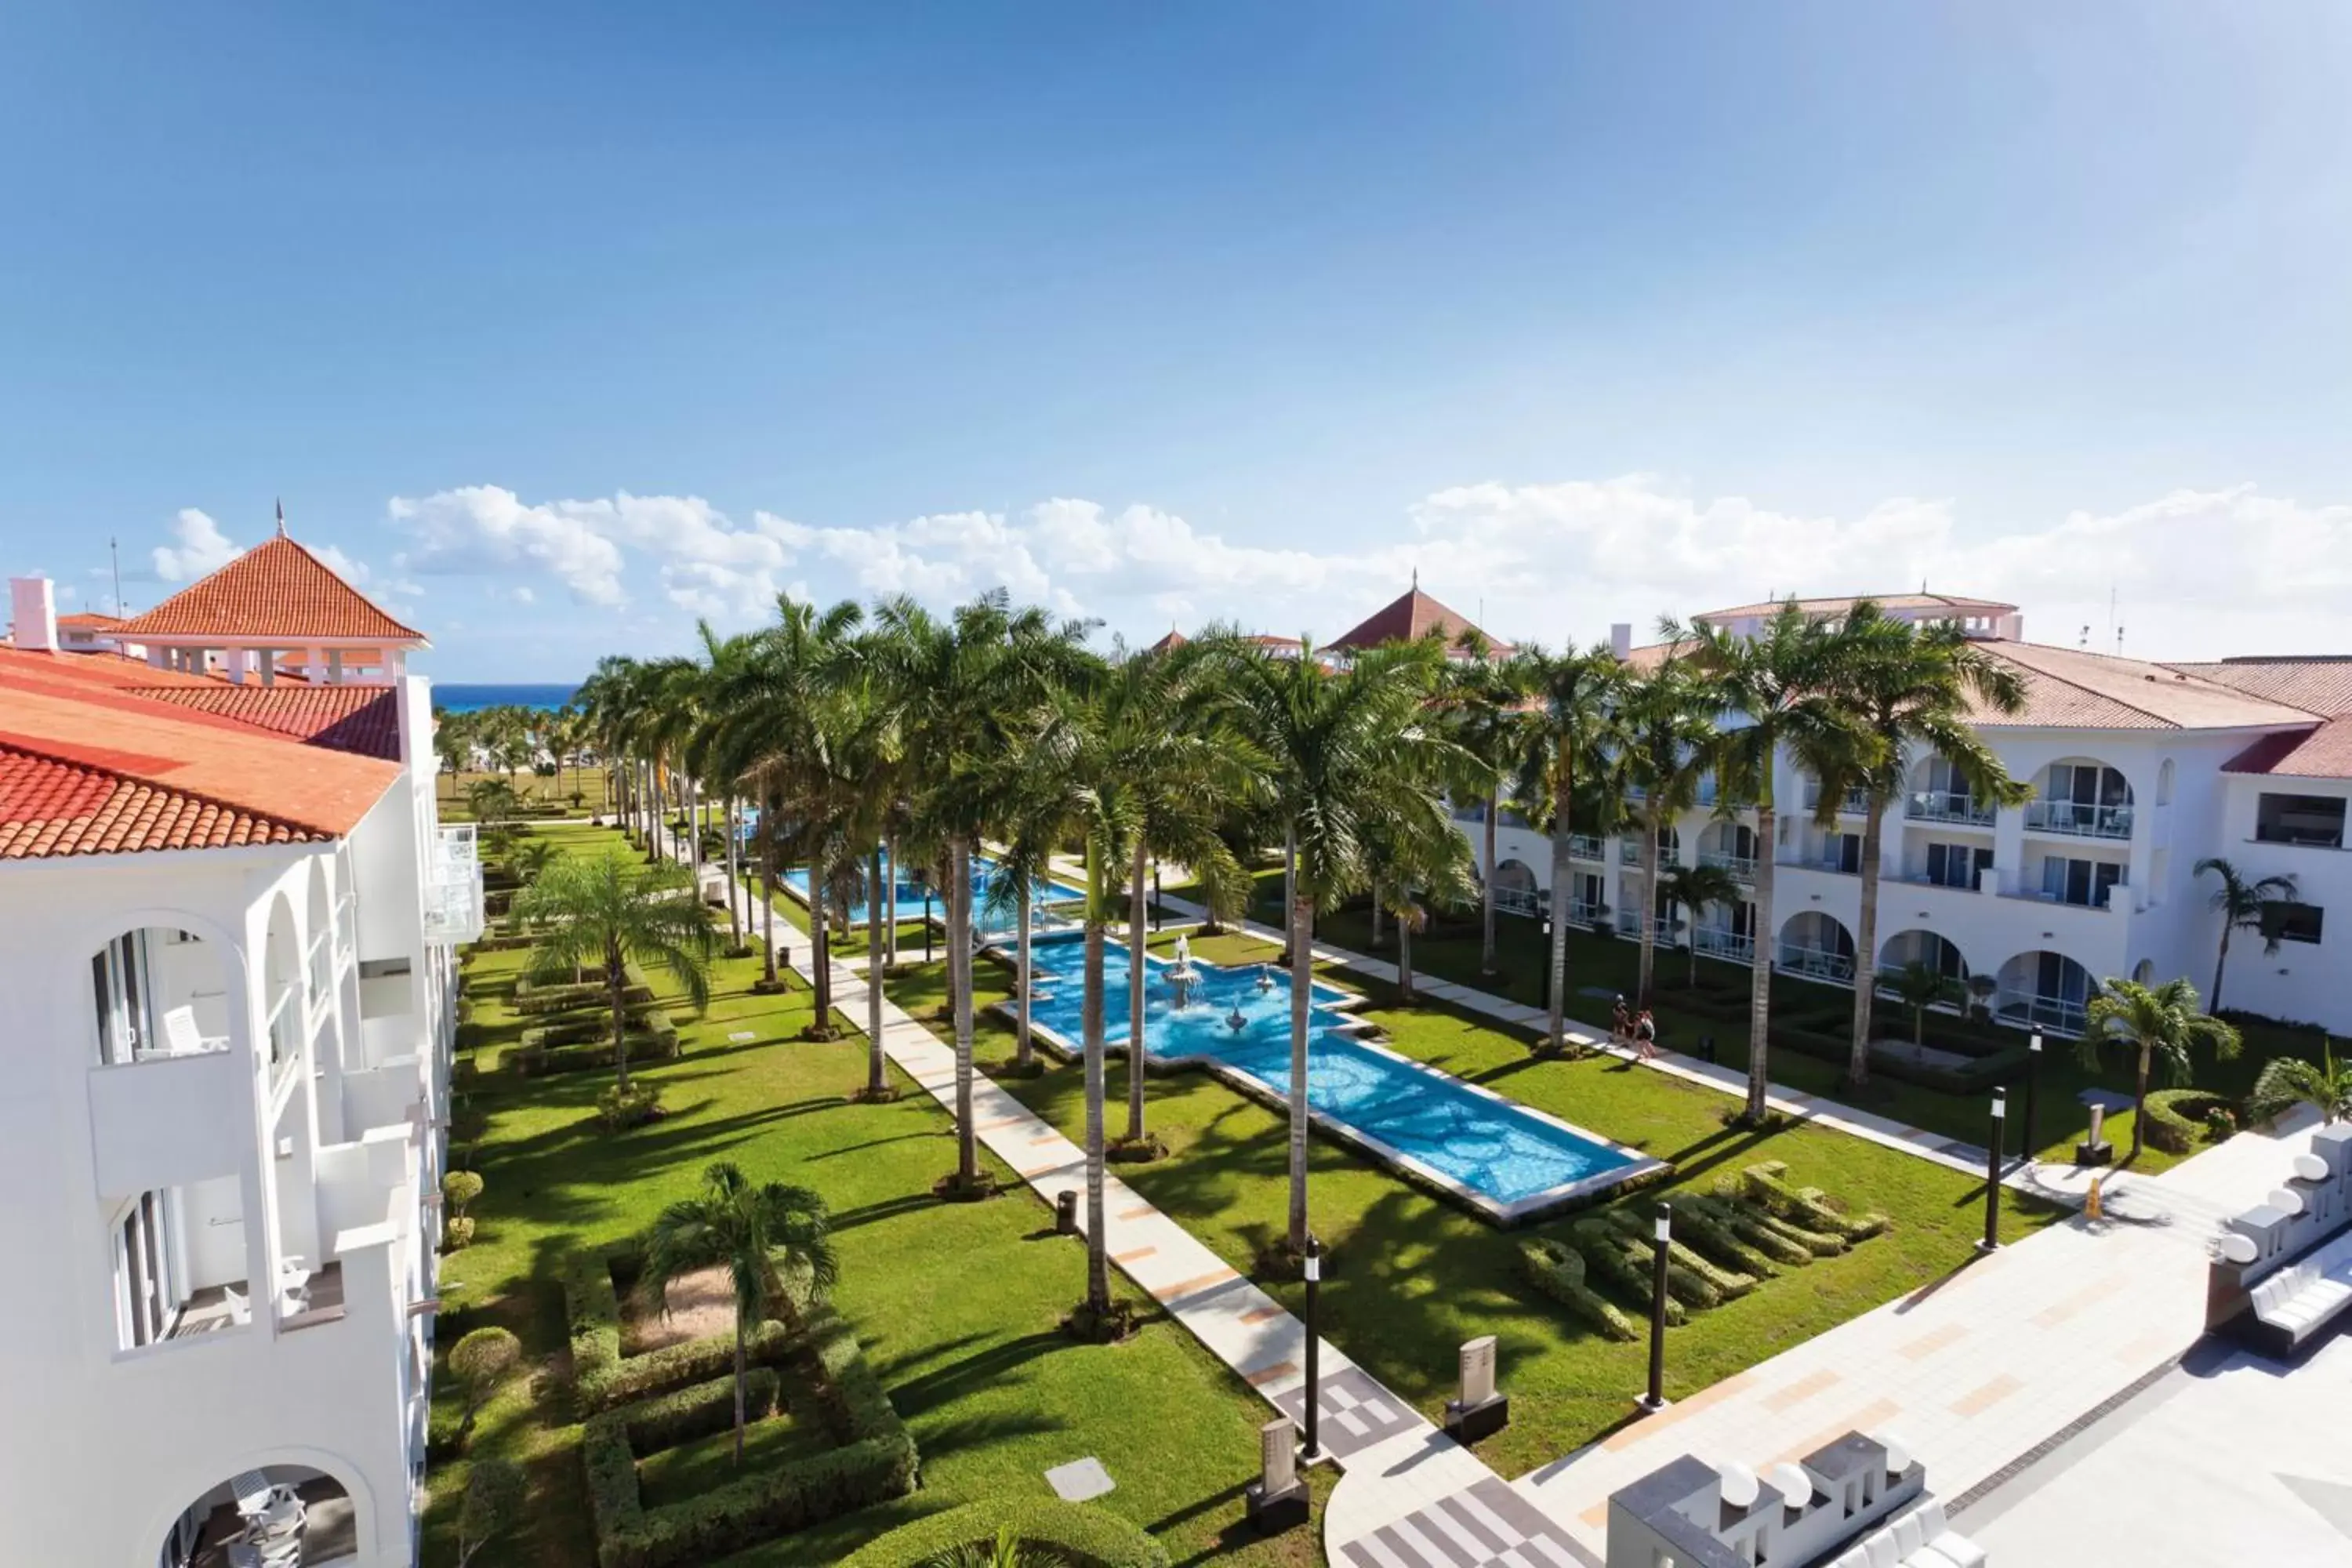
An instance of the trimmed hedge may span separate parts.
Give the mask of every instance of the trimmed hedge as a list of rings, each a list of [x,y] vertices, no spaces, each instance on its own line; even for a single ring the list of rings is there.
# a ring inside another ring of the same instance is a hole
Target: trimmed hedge
[[[916,1568],[961,1548],[992,1546],[1002,1526],[1010,1525],[1022,1543],[1048,1549],[1076,1568],[1170,1568],[1168,1553],[1141,1529],[1116,1513],[1087,1505],[1034,1499],[1015,1502],[981,1501],[951,1509],[893,1530],[842,1559],[836,1568]]]
[[[1738,1195],[1739,1189],[1736,1177],[1719,1180],[1716,1194],[1684,1197],[1677,1208],[1677,1224],[1686,1213],[1692,1215],[1702,1237],[1717,1226],[1742,1246],[1784,1268],[1808,1266],[1820,1253]],[[1832,1254],[1846,1250],[1843,1242],[1837,1237],[1824,1237]]]
[[[597,1542],[597,1568],[667,1568],[713,1560],[793,1530],[905,1494],[917,1484],[918,1453],[846,1321],[798,1279],[786,1279],[785,1308],[797,1331],[775,1321],[761,1324],[750,1352],[761,1363],[794,1356],[811,1379],[819,1410],[842,1447],[737,1480],[672,1505],[645,1509],[635,1468],[638,1455],[732,1425],[732,1335],[724,1333],[625,1360],[619,1353],[619,1308],[610,1257],[574,1256],[566,1267],[576,1396],[583,1405],[602,1402],[584,1432],[582,1448]],[[714,1426],[696,1427],[711,1417],[704,1403],[715,1386],[726,1401]],[[643,1398],[649,1388],[709,1378],[665,1398]],[[775,1398],[775,1373],[765,1367],[769,1408]],[[694,1371],[715,1362],[719,1375]]]
[[[543,1041],[544,1030],[524,1030],[520,1044],[507,1058],[522,1077],[540,1077],[558,1073],[613,1067],[614,1054],[607,1019],[604,1033],[574,1044],[553,1044]],[[624,1046],[628,1062],[675,1060],[681,1055],[681,1037],[665,1015],[654,1014],[662,1022],[658,1028],[633,1029],[624,1035]]]
[[[512,1001],[513,1011],[525,1016],[570,1010],[588,1006],[609,1006],[611,992],[601,965],[583,969],[583,981],[534,981],[527,976],[515,981]],[[634,1005],[650,1004],[655,994],[644,973],[633,962],[624,967],[624,1002]],[[529,939],[517,939],[525,946],[530,945]]]
[[[2215,1109],[2234,1111],[2234,1103],[2227,1095],[2190,1088],[2151,1090],[2145,1099],[2145,1142],[2165,1152],[2178,1154],[2188,1153],[2207,1132],[2207,1116]]]
[[[1585,1284],[1586,1264],[1584,1257],[1564,1242],[1549,1238],[1532,1238],[1520,1242],[1519,1252],[1525,1275],[1538,1291],[1562,1305],[1610,1340],[1633,1341],[1639,1337],[1640,1330],[1630,1316]]]
[[[582,1009],[547,1016],[547,1021],[521,1032],[520,1038],[523,1045],[551,1047],[600,1041],[609,1042],[612,1020],[609,1007]],[[626,1010],[627,1026],[633,1031],[641,1030],[656,1034],[676,1034],[677,1026],[665,1011],[649,1004],[631,1004]]]
[[[1784,1262],[1742,1238],[1727,1220],[1710,1209],[1703,1197],[1685,1196],[1674,1205],[1674,1231],[1678,1243],[1686,1243],[1692,1250],[1723,1268],[1759,1280],[1778,1276]],[[1809,1254],[1801,1261],[1810,1262]]]
[[[1588,1265],[1588,1276],[1612,1286],[1630,1301],[1648,1303],[1653,1293],[1652,1259],[1636,1252],[1613,1227],[1598,1218],[1579,1221],[1571,1231],[1577,1247]],[[1705,1295],[1710,1289],[1694,1276],[1676,1269],[1670,1259],[1666,1320],[1670,1325],[1681,1326],[1687,1319],[1686,1300],[1692,1293]]]
[[[572,1256],[563,1271],[575,1405],[583,1415],[594,1415],[623,1405],[664,1395],[721,1373],[731,1374],[733,1345],[731,1333],[719,1334],[625,1358],[621,1347],[621,1311],[608,1257],[594,1253]],[[792,1336],[785,1325],[772,1321],[762,1323],[747,1342],[747,1356],[757,1364],[780,1361],[790,1350]]]
[[[1678,1233],[1667,1242],[1670,1286],[1674,1270],[1680,1269],[1705,1282],[1717,1300],[1698,1304],[1712,1305],[1751,1294],[1760,1281],[1757,1275],[1718,1266],[1688,1246]],[[1630,1209],[1621,1206],[1611,1210],[1604,1216],[1629,1243],[1654,1246],[1651,1221]]]
[[[1890,1223],[1885,1215],[1872,1212],[1854,1216],[1830,1205],[1821,1188],[1793,1188],[1786,1183],[1787,1165],[1773,1160],[1747,1167],[1743,1174],[1746,1194],[1774,1215],[1810,1231],[1839,1237],[1850,1243],[1864,1240],[1882,1233]]]
[[[1974,1095],[2017,1079],[2026,1068],[2029,1048],[2023,1042],[1977,1058],[1965,1068],[1948,1068],[1927,1065],[1874,1051],[1870,1059],[1873,1075],[1955,1095]],[[1847,1038],[1800,1027],[1784,1027],[1775,1024],[1771,1043],[1843,1068],[1851,1059],[1851,1045]]]

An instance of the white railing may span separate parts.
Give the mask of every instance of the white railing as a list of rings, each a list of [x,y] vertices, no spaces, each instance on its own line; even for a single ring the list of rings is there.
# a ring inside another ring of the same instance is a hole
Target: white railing
[[[1588,927],[1596,927],[1607,920],[1607,906],[1579,900],[1571,900],[1569,909],[1569,917],[1570,923]]]
[[[1782,866],[1843,875],[1859,875],[1859,867],[1846,867],[1840,856],[1830,855],[1819,850],[1801,850],[1776,862]]]
[[[2084,1000],[2045,995],[2014,987],[2002,987],[1997,994],[1995,1005],[1996,1016],[2005,1022],[2038,1026],[2079,1035],[2085,1027],[2086,1011]]]
[[[2134,808],[2131,805],[2100,805],[2060,800],[2036,800],[2027,806],[2026,826],[2030,829],[2084,837],[2127,838],[2132,835]]]
[[[1600,836],[1571,833],[1569,839],[1569,847],[1571,858],[1598,863],[1605,859],[1605,848]]]
[[[1714,849],[1702,849],[1700,853],[1700,865],[1722,868],[1742,882],[1752,881],[1757,865],[1756,858],[1752,856],[1742,856],[1731,851]]]
[[[332,931],[322,927],[311,939],[307,957],[309,1004],[314,1009],[324,1008],[331,995],[332,975],[331,960]]]
[[[1829,950],[1791,942],[1784,942],[1780,945],[1777,968],[1784,972],[1810,977],[1850,984],[1853,980],[1854,963],[1852,957]]]
[[[1702,927],[1695,934],[1695,945],[1701,953],[1744,963],[1752,963],[1755,950],[1753,939],[1725,929]]]
[[[1993,826],[1997,813],[1993,803],[1977,801],[1970,794],[1948,791],[1916,791],[1907,796],[1906,814],[1910,820],[1952,823],[1983,826]]]
[[[268,1062],[273,1073],[294,1056],[299,1046],[299,1010],[294,1005],[299,990],[292,983],[281,985],[268,1010],[265,1033],[268,1045]]]
[[[1545,910],[1547,900],[1536,889],[1497,888],[1494,889],[1494,902],[1498,912],[1531,917],[1540,916]]]
[[[1865,815],[1870,807],[1869,793],[1864,789],[1853,788],[1845,791],[1838,806],[1840,813],[1847,815]],[[1804,808],[1808,811],[1819,810],[1823,791],[1820,781],[1807,781],[1804,792]]]
[[[437,945],[456,945],[478,940],[484,929],[482,877],[474,824],[462,824],[442,827],[435,846],[424,900],[426,941]]]
[[[1638,838],[1620,838],[1620,862],[1623,867],[1637,868],[1643,865],[1643,844]]]
[[[1640,918],[1635,911],[1620,911],[1616,917],[1616,930],[1620,935],[1631,939],[1638,940],[1641,932]],[[1652,925],[1654,938],[1657,942],[1670,943],[1675,941],[1677,922],[1664,917],[1653,917]]]

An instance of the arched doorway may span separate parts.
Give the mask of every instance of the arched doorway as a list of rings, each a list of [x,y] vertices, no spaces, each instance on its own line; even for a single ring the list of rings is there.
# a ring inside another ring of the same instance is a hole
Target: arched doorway
[[[1896,933],[1883,944],[1876,969],[1881,978],[1916,964],[1923,964],[1949,980],[1964,984],[1970,972],[1958,946],[1937,932],[1916,928]]]
[[[1836,919],[1821,910],[1806,910],[1791,917],[1783,924],[1779,940],[1777,968],[1788,973],[1840,983],[1851,983],[1853,974],[1855,948],[1852,933]]]
[[[2026,825],[2029,829],[2091,837],[2128,838],[2132,832],[2134,800],[2128,782],[2118,769],[2092,758],[2075,757],[2053,763],[2039,775],[2037,797],[2028,805]]]
[[[1994,1006],[1996,1016],[2005,1023],[2078,1035],[2084,1028],[2086,1002],[2098,991],[2097,982],[2084,966],[2063,953],[2040,949],[2013,956],[1999,971]]]
[[[1540,899],[1534,869],[1520,859],[1511,858],[1500,861],[1496,867],[1494,878],[1495,902],[1498,910],[1531,916],[1538,914]]]
[[[266,1568],[322,1568],[354,1557],[359,1546],[356,1512],[347,1489],[331,1474],[310,1467],[285,1463],[236,1473],[208,1489],[184,1510],[168,1532],[158,1557],[156,1568],[228,1568],[249,1558],[233,1547],[251,1547]]]

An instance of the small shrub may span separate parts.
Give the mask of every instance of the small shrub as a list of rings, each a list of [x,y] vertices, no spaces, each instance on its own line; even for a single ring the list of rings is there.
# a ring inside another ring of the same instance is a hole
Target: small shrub
[[[1786,1163],[1775,1161],[1751,1165],[1743,1173],[1747,1195],[1775,1215],[1813,1232],[1837,1236],[1853,1243],[1879,1235],[1890,1223],[1884,1215],[1870,1212],[1858,1216],[1851,1215],[1832,1205],[1819,1188],[1793,1188],[1786,1183]]]
[[[1639,1329],[1632,1318],[1585,1284],[1586,1264],[1583,1256],[1569,1245],[1552,1238],[1531,1238],[1521,1242],[1519,1248],[1523,1272],[1537,1290],[1565,1307],[1608,1339],[1630,1342],[1639,1337]]]
[[[470,1245],[475,1236],[475,1222],[470,1218],[460,1216],[451,1216],[445,1221],[443,1247],[445,1251],[461,1250]]]
[[[2183,1154],[2191,1151],[2200,1135],[2211,1138],[2226,1137],[2236,1130],[2235,1113],[2228,1098],[2208,1090],[2191,1089],[2155,1089],[2145,1100],[2146,1142],[2168,1153]],[[2215,1113],[2227,1120],[2228,1131],[2216,1132]]]
[[[478,1173],[468,1170],[451,1171],[444,1176],[441,1184],[444,1198],[457,1219],[465,1219],[467,1207],[482,1194],[485,1184],[484,1178]]]
[[[616,1134],[660,1119],[666,1112],[660,1102],[663,1091],[661,1084],[639,1079],[625,1089],[616,1083],[603,1089],[597,1097],[598,1119],[605,1131]]]
[[[1685,1195],[1675,1202],[1674,1208],[1674,1232],[1678,1242],[1688,1244],[1692,1250],[1726,1268],[1759,1279],[1776,1277],[1784,1266],[1780,1258],[1746,1240],[1704,1197]],[[1809,1253],[1798,1261],[1810,1262]]]
[[[1622,1300],[1647,1306],[1653,1297],[1652,1259],[1636,1256],[1612,1225],[1597,1217],[1578,1221],[1572,1230],[1575,1245],[1586,1262],[1588,1276],[1613,1289]],[[1674,1271],[1670,1263],[1666,1321],[1678,1327],[1688,1318],[1682,1293],[1673,1288]]]
[[[448,1371],[458,1382],[464,1394],[464,1414],[453,1442],[462,1450],[482,1406],[487,1404],[519,1366],[521,1355],[520,1342],[511,1331],[499,1327],[486,1327],[467,1332],[447,1353]]]
[[[1759,1280],[1755,1275],[1717,1266],[1687,1245],[1676,1215],[1675,1233],[1668,1242],[1669,1283],[1672,1289],[1675,1274],[1679,1270],[1703,1283],[1706,1289],[1685,1296],[1695,1305],[1712,1306],[1752,1293]],[[1609,1210],[1603,1216],[1627,1241],[1645,1249],[1655,1247],[1651,1217],[1622,1206]]]
[[[469,1468],[460,1516],[457,1568],[466,1568],[492,1536],[513,1522],[522,1505],[525,1490],[523,1473],[512,1463],[491,1457],[477,1460]]]

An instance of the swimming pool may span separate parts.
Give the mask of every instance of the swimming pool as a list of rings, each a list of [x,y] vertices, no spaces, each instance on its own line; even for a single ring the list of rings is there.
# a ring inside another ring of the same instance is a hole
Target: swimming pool
[[[1013,930],[1015,915],[1010,909],[999,913],[989,907],[989,894],[999,874],[996,863],[985,857],[973,858],[972,914],[975,925],[982,932]],[[883,912],[900,922],[924,920],[927,908],[923,886],[903,876],[896,882],[892,898]],[[1079,898],[1077,889],[1041,879],[1033,888],[1033,911],[1042,910],[1046,904]],[[803,905],[807,903],[808,873],[804,867],[787,869],[782,879],[786,886]],[[943,922],[947,914],[945,895],[933,885],[928,908],[930,917]],[[848,920],[853,926],[862,925],[867,918],[863,894],[851,904]]]
[[[1314,987],[1308,1046],[1307,1099],[1316,1123],[1497,1221],[1517,1221],[1591,1195],[1658,1166],[1655,1160],[1357,1037],[1363,1026],[1342,1012],[1355,998],[1319,982]],[[1200,1062],[1245,1092],[1280,1103],[1287,1095],[1290,1059],[1288,975],[1276,967],[1228,968],[1194,959],[1200,980],[1186,1009],[1176,1012],[1164,961],[1154,955],[1147,980],[1145,1042],[1155,1059]],[[1058,932],[1033,942],[1032,1024],[1074,1054],[1082,1037],[1083,942],[1078,933]],[[1111,1045],[1128,1037],[1129,952],[1122,942],[1107,940],[1105,957],[1106,1036]]]

